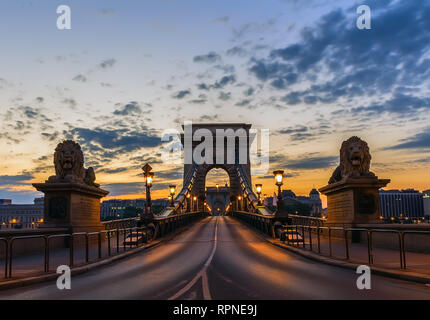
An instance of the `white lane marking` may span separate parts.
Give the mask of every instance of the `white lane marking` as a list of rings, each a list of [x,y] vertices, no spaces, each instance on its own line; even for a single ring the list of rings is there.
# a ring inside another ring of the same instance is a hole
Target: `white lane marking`
[[[210,300],[212,299],[210,294],[208,280],[206,273],[206,271],[212,260],[216,251],[217,245],[217,238],[218,218],[216,222],[214,234],[214,245],[210,255],[203,267],[191,281],[183,288],[174,295],[167,299],[172,300],[176,299],[181,296],[193,287],[196,282],[202,277],[203,296],[205,300]]]
[[[207,274],[205,271],[202,275],[202,279],[203,295],[204,300],[212,300],[211,294],[210,293],[208,279]]]

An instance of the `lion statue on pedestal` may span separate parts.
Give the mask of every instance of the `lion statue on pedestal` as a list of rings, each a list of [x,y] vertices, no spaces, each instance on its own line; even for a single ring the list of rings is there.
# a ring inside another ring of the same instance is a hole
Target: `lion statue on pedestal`
[[[58,144],[55,150],[54,157],[54,163],[56,175],[49,177],[48,182],[61,182],[84,183],[90,186],[100,187],[95,182],[96,179],[94,170],[91,166],[87,169],[84,168],[84,157],[80,145],[72,140],[67,140]]]
[[[328,183],[331,184],[342,180],[351,177],[360,177],[362,176],[373,177],[376,175],[370,171],[370,166],[371,156],[369,150],[368,144],[356,136],[354,136],[343,142],[340,151],[340,164],[335,170],[330,179]]]

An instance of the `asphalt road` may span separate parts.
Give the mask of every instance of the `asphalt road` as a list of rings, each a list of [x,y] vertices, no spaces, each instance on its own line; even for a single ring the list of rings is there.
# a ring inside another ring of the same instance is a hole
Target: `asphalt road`
[[[107,266],[84,274],[72,277],[71,290],[58,290],[54,281],[0,292],[0,299],[234,299],[430,299],[430,286],[391,279],[378,276],[371,276],[371,290],[358,290],[356,286],[357,274],[353,271],[311,261],[269,244],[243,224],[229,217],[213,217],[204,219],[166,243]]]

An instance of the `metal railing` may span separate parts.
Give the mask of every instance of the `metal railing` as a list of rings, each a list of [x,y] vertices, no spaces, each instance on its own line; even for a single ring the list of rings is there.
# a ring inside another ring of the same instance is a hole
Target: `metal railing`
[[[85,261],[83,265],[93,262],[89,257],[90,247],[90,238],[93,234],[97,236],[97,261],[103,259],[102,248],[103,239],[107,240],[107,255],[105,258],[111,257],[112,255],[111,234],[116,234],[116,253],[120,254],[119,245],[119,235],[124,234],[123,252],[127,251],[127,247],[125,243],[127,233],[137,232],[142,232],[148,229],[145,227],[136,227],[132,228],[104,230],[98,232],[62,234],[48,235],[36,235],[12,237],[8,239],[1,238],[0,241],[6,241],[7,247],[5,258],[5,278],[13,278],[14,256],[14,243],[24,240],[33,239],[39,239],[43,240],[43,269],[39,272],[48,273],[50,272],[50,260],[52,243],[53,239],[65,239],[69,253],[68,257],[69,261],[69,265],[71,268],[75,266],[75,239],[78,237],[84,237],[84,243]],[[140,246],[139,241],[136,241],[136,248]],[[131,250],[132,246],[130,243],[129,247]]]
[[[104,227],[106,230],[111,229],[123,228],[136,227],[139,220],[139,218],[135,217],[133,218],[127,218],[114,220],[104,221],[101,222]]]
[[[396,235],[398,242],[398,252],[400,269],[407,269],[406,257],[405,236],[408,234],[430,235],[430,231],[402,230],[375,229],[369,228],[354,228],[332,227],[327,227],[304,225],[293,225],[289,226],[284,226],[282,231],[295,236],[291,237],[287,236],[283,242],[290,246],[306,248],[306,239],[308,239],[308,244],[309,250],[314,252],[313,247],[313,234],[317,239],[317,253],[321,255],[321,235],[325,230],[327,234],[328,243],[329,257],[333,257],[333,232],[336,231],[342,236],[344,245],[344,257],[347,261],[351,260],[350,243],[350,236],[354,232],[361,232],[366,234],[367,254],[367,261],[369,265],[374,264],[375,257],[373,235],[379,233],[390,233]],[[301,238],[298,237],[300,234]]]
[[[14,250],[14,244],[20,241],[31,239],[40,239],[43,243],[40,260],[43,261],[43,270],[37,271],[31,270],[32,274],[48,273],[51,272],[50,264],[52,251],[52,244],[55,239],[63,239],[65,247],[68,251],[67,257],[69,266],[72,267],[76,266],[75,255],[77,252],[75,242],[79,239],[83,240],[80,245],[84,254],[84,263],[78,264],[81,266],[97,261],[103,260],[131,249],[140,247],[145,242],[149,242],[167,234],[182,226],[205,216],[205,212],[190,212],[188,213],[165,217],[155,217],[153,221],[155,229],[144,227],[136,227],[108,229],[95,232],[86,232],[55,234],[45,234],[22,236],[13,236],[9,238],[0,238],[0,243],[4,243],[5,252],[4,259],[4,278],[9,279],[13,278],[15,262]],[[134,246],[132,240],[126,245],[127,235],[136,234],[136,240]],[[145,230],[150,237],[146,241],[138,241],[138,235],[142,237]],[[95,259],[91,259],[90,254],[91,251],[96,251],[97,255]],[[122,221],[116,220],[115,224]],[[91,242],[94,246],[90,247]],[[63,252],[62,258],[65,257]]]
[[[293,225],[298,225],[317,226],[324,226],[326,219],[316,217],[306,216],[296,215],[288,214],[289,218],[290,218]]]

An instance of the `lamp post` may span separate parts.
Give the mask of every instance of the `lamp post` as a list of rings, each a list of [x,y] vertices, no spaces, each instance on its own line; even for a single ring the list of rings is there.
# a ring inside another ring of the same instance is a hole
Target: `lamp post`
[[[237,199],[238,199],[238,211],[241,211],[241,203],[242,197],[239,195]]]
[[[197,211],[197,197],[195,196],[193,196],[193,211]]]
[[[282,170],[277,170],[273,172],[275,179],[275,183],[277,187],[278,185],[278,193],[277,210],[276,215],[279,216],[284,216],[288,217],[288,215],[285,211],[284,213],[284,205],[282,199],[282,192],[281,187],[283,184],[283,177],[284,171]]]
[[[155,173],[151,172],[152,168],[147,162],[142,168],[142,169],[144,173],[146,192],[145,211],[145,215],[150,215],[152,212],[152,204],[151,200],[150,189],[152,186],[154,174]]]
[[[258,204],[260,207],[261,203],[261,198],[262,184],[257,184],[255,185],[258,197]]]
[[[191,199],[190,199],[191,197],[189,193],[186,195],[187,207],[187,212],[190,212],[191,210]]]
[[[172,208],[174,205],[174,197],[175,193],[176,185],[170,185],[169,188],[170,188],[171,206]]]

